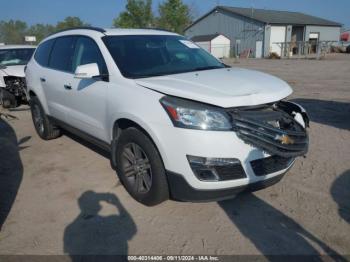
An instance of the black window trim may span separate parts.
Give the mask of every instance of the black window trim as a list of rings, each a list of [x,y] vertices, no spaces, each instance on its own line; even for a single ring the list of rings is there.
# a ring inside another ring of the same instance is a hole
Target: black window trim
[[[40,66],[45,68],[48,69],[57,71],[62,72],[73,75],[75,74],[74,72],[57,69],[53,68],[49,66],[51,58],[52,52],[56,43],[57,39],[67,37],[76,37],[76,39],[74,39],[74,54],[76,49],[76,44],[77,40],[79,37],[83,37],[91,39],[96,45],[101,56],[105,64],[106,70],[107,70],[106,74],[102,76],[102,80],[108,82],[109,82],[109,72],[107,64],[105,59],[101,51],[99,46],[95,40],[95,39],[89,36],[80,34],[70,34],[72,35],[67,35],[54,37],[47,40],[40,44],[40,45],[49,41],[52,40],[54,41],[50,50],[50,53],[49,53],[47,66],[44,66],[39,63],[36,59],[34,59]],[[35,55],[35,54],[36,53],[32,54]]]

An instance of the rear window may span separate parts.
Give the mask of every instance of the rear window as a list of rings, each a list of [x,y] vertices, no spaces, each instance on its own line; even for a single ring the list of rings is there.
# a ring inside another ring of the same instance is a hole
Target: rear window
[[[76,37],[59,37],[61,38],[57,38],[54,44],[51,54],[49,62],[49,67],[55,69],[67,72],[72,72],[72,63],[73,57]]]
[[[48,66],[48,63],[50,54],[54,41],[53,39],[51,40],[46,41],[40,45],[39,46],[36,51],[34,57],[35,60],[42,66]]]

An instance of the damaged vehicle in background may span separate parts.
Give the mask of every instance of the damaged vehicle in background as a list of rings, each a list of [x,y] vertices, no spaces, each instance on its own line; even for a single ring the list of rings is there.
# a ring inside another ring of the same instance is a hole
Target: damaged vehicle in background
[[[26,65],[35,51],[35,46],[19,45],[5,45],[0,47],[0,104],[5,108],[13,108],[27,102],[26,97],[26,91],[25,74],[24,70]]]
[[[47,38],[41,43],[27,66],[26,77],[33,121],[36,131],[41,138],[47,140],[58,138],[62,129],[66,129],[109,151],[112,165],[125,188],[137,201],[149,206],[158,204],[169,198],[184,201],[199,201],[218,200],[234,197],[238,192],[259,190],[278,182],[292,166],[296,158],[307,154],[309,141],[307,129],[309,121],[306,112],[301,106],[285,100],[293,91],[285,81],[265,73],[233,67],[228,67],[204,50],[184,37],[170,32],[155,30],[82,28],[57,33]]]

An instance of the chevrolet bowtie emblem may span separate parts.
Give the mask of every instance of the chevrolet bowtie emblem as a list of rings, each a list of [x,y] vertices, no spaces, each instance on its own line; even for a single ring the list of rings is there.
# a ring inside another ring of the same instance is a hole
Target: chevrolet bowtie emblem
[[[286,135],[278,136],[280,135],[276,136],[276,140],[280,141],[282,145],[283,144],[286,145],[290,145],[295,143],[293,139],[290,136]]]

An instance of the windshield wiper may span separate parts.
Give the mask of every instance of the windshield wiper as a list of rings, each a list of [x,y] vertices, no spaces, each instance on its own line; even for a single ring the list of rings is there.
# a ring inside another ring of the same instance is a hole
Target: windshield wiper
[[[206,70],[221,69],[225,67],[219,66],[207,66],[205,67],[198,67],[193,70],[194,71],[202,71]]]

